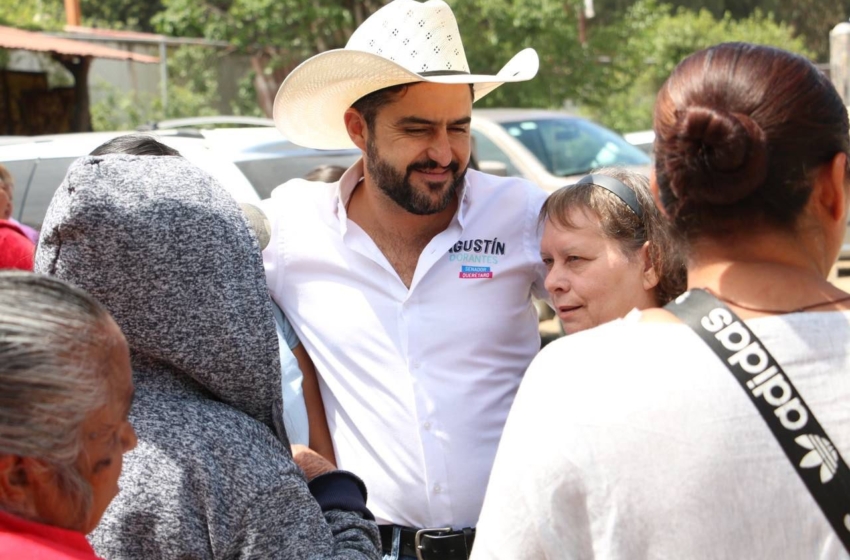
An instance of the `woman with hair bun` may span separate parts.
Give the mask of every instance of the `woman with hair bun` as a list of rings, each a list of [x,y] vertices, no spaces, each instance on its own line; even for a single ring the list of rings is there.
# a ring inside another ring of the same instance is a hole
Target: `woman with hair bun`
[[[652,184],[658,203],[687,250],[687,293],[663,309],[647,310],[549,344],[531,364],[515,401],[498,452],[479,524],[473,558],[722,558],[845,559],[850,557],[850,487],[845,459],[850,452],[850,296],[826,280],[841,247],[848,216],[850,134],[846,107],[829,80],[805,58],[774,48],[733,42],[698,51],[680,63],[659,92],[655,108],[655,171]]]
[[[547,268],[545,285],[566,334],[572,334],[624,316],[633,309],[644,309],[666,304],[684,291],[685,281],[684,264],[659,210],[654,205],[647,177],[627,169],[611,167],[597,170],[581,179],[575,184],[561,188],[548,197],[541,209],[539,218],[542,225],[541,256]]]

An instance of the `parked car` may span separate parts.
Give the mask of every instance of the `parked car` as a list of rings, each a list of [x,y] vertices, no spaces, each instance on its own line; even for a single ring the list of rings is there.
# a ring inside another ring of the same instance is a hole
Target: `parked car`
[[[591,121],[562,112],[524,109],[474,109],[471,126],[480,168],[483,171],[501,175],[525,177],[549,192],[576,181],[592,169],[605,166],[628,166],[648,174],[650,159],[648,155],[628,142],[620,135]]]
[[[218,179],[239,202],[255,202],[268,197],[273,188],[290,179],[302,176],[318,165],[329,164],[348,166],[360,156],[359,150],[324,151],[302,148],[284,140],[274,127],[204,129],[176,127],[169,123],[160,123],[165,125],[146,133],[177,150],[185,157]],[[34,137],[17,137],[4,144],[0,141],[0,162],[7,167],[15,179],[14,218],[39,230],[53,194],[64,178],[71,163],[110,139],[133,131],[108,132],[65,134]]]
[[[652,154],[655,137],[654,131],[650,129],[651,130],[646,130],[627,133],[623,135],[624,139],[648,154]]]
[[[15,179],[14,218],[36,229],[40,229],[45,213],[54,193],[64,178],[70,165],[78,158],[89,153],[103,143],[128,132],[105,132],[66,134],[27,138],[20,142],[0,146],[0,163],[7,167]],[[157,135],[157,139],[177,150],[185,157],[218,179],[236,199],[242,202],[258,202],[260,198],[248,180],[231,161],[218,157],[204,145],[203,140],[195,135],[186,136],[176,132],[171,134]]]
[[[273,189],[287,180],[303,176],[320,165],[335,165],[347,168],[361,156],[361,152],[355,148],[336,150],[318,150],[299,146],[285,139],[277,129],[271,119],[243,117],[200,117],[163,121],[149,126],[159,132],[184,129],[194,130],[205,138],[209,148],[232,161],[248,179],[262,199],[268,198]],[[235,124],[242,128],[222,128],[228,124]],[[243,128],[247,124],[254,128]]]

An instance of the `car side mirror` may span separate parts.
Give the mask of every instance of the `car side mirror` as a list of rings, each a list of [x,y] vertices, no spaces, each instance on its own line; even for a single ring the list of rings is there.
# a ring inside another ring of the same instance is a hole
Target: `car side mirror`
[[[502,162],[490,160],[480,161],[478,167],[481,172],[502,177],[508,177],[508,168],[506,164]]]

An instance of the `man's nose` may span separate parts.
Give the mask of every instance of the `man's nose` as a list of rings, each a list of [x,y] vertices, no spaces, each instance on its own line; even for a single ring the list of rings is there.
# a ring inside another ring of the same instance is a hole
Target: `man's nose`
[[[452,160],[452,151],[447,130],[441,129],[433,135],[428,151],[428,157],[443,167],[448,167]]]

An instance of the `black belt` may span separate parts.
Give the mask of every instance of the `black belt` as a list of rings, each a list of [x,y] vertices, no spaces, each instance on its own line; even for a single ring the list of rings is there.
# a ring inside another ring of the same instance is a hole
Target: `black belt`
[[[400,539],[399,554],[414,557],[421,560],[467,560],[470,556],[475,536],[475,528],[467,528],[460,530],[453,530],[449,528],[435,529],[419,529],[404,527],[400,527]],[[392,551],[394,525],[380,525],[379,528],[383,551],[386,555]]]

